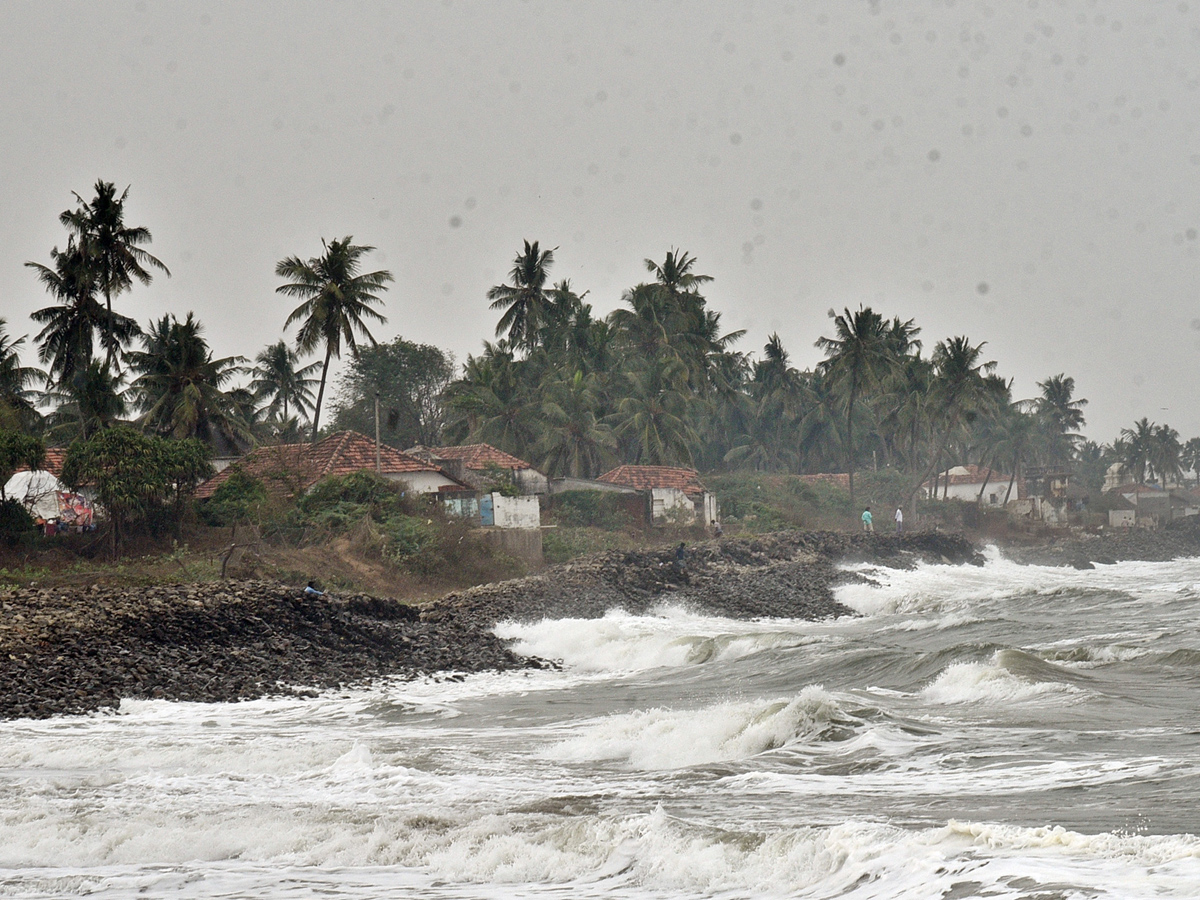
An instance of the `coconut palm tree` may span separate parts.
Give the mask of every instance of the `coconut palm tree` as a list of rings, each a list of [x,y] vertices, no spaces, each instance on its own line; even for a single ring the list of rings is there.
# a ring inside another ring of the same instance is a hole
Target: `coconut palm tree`
[[[1122,461],[1138,484],[1145,484],[1148,467],[1152,468],[1155,425],[1144,417],[1134,423],[1134,427],[1122,429],[1121,438],[1123,446]]]
[[[264,348],[255,359],[256,364],[250,372],[252,379],[249,386],[257,402],[268,401],[261,411],[269,418],[279,417],[284,421],[289,420],[289,407],[298,414],[307,418],[313,407],[313,389],[318,380],[314,375],[321,365],[316,362],[297,368],[300,358],[296,351],[288,347],[285,341],[281,340]]]
[[[278,261],[275,275],[291,280],[275,289],[282,295],[301,298],[303,302],[292,311],[285,323],[285,328],[296,322],[301,322],[296,338],[297,350],[308,354],[323,345],[325,351],[316,403],[313,414],[312,441],[316,441],[319,430],[319,420],[331,358],[340,357],[343,341],[352,351],[357,346],[356,339],[358,334],[375,343],[364,321],[368,317],[382,324],[388,320],[373,307],[383,302],[379,295],[394,278],[388,270],[360,273],[362,257],[376,248],[370,246],[353,244],[351,235],[339,241],[323,242],[325,253],[305,261],[295,256]]]
[[[821,374],[845,398],[846,444],[846,465],[851,506],[855,506],[853,422],[856,403],[862,390],[875,386],[896,364],[896,359],[889,347],[889,326],[882,317],[869,308],[861,306],[853,314],[847,307],[842,315],[833,315],[835,338],[819,337],[816,347],[825,351],[827,357],[818,367]]]
[[[1037,422],[1035,416],[1028,412],[1026,408],[1029,404],[1024,401],[1011,402],[1001,414],[994,430],[994,450],[997,458],[1008,461],[1011,468],[1011,473],[1004,499],[1004,506],[1008,503],[1024,462],[1032,451],[1037,433]]]
[[[686,388],[686,368],[678,359],[651,360],[627,374],[627,393],[618,403],[610,421],[628,459],[635,463],[654,465],[675,465],[692,462],[691,447],[698,439],[688,419],[691,400]]]
[[[1164,424],[1155,428],[1152,435],[1149,458],[1154,471],[1163,489],[1167,490],[1170,483],[1177,483],[1182,477],[1181,460],[1182,448],[1177,430]]]
[[[546,384],[538,418],[544,431],[535,448],[547,474],[577,477],[595,477],[612,458],[616,444],[611,427],[596,416],[600,400],[595,386],[596,376],[575,372],[571,377],[558,379]]]
[[[95,264],[72,238],[64,251],[52,250],[53,267],[33,262],[25,264],[37,272],[38,279],[59,304],[34,311],[30,317],[43,327],[35,339],[39,346],[39,359],[48,365],[49,371],[60,388],[70,387],[77,373],[85,370],[92,359],[97,335],[120,351],[142,333],[134,319],[108,311],[97,299],[98,283]]]
[[[131,386],[139,405],[144,411],[140,421],[144,429],[177,439],[195,438],[224,451],[242,448],[251,441],[249,430],[232,398],[222,387],[241,371],[242,357],[213,358],[199,322],[190,311],[183,323],[170,314],[153,323],[143,338],[144,349],[130,355],[132,369],[137,375]]]
[[[549,270],[553,264],[555,248],[541,252],[538,241],[530,242],[526,240],[522,251],[516,257],[509,274],[510,284],[493,286],[487,293],[487,298],[492,301],[490,308],[494,310],[503,309],[503,314],[496,327],[496,337],[507,334],[508,341],[515,347],[529,349],[536,343],[550,304],[550,296],[546,288]]]
[[[1194,437],[1187,440],[1183,446],[1181,457],[1181,463],[1190,471],[1195,475],[1200,476],[1200,437]]]
[[[1085,399],[1073,399],[1075,383],[1073,378],[1060,373],[1036,384],[1042,393],[1036,401],[1036,410],[1044,422],[1047,442],[1047,453],[1050,461],[1061,464],[1069,458],[1074,445],[1082,437],[1078,432],[1086,422],[1082,409],[1089,402]]]
[[[75,192],[78,208],[64,211],[59,219],[77,238],[78,248],[94,267],[98,290],[103,293],[108,314],[103,335],[109,369],[115,369],[120,343],[112,310],[112,297],[130,289],[134,278],[148,286],[153,279],[147,267],[158,269],[170,278],[170,273],[166,266],[142,247],[153,240],[148,228],[127,226],[124,221],[125,205],[129,192],[129,187],[118,197],[113,183],[98,180],[94,186],[95,197],[89,202]]]
[[[0,428],[19,428],[24,431],[34,425],[38,417],[35,405],[35,393],[31,387],[45,377],[40,370],[22,365],[19,348],[27,341],[25,336],[14,339],[8,334],[6,320],[0,317]]]
[[[932,355],[933,371],[931,394],[941,432],[940,438],[924,473],[912,487],[914,493],[933,475],[949,442],[963,424],[973,419],[999,394],[1002,381],[998,385],[988,378],[996,366],[996,362],[982,360],[982,351],[986,341],[973,346],[966,336],[957,336],[938,343]]]

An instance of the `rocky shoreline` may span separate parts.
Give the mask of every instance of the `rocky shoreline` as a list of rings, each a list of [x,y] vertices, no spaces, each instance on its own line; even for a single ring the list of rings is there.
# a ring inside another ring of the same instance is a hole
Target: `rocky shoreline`
[[[961,536],[931,532],[900,535],[793,532],[691,545],[681,568],[672,549],[601,553],[525,578],[454,592],[422,607],[365,595],[309,598],[294,586],[258,581],[183,584],[135,589],[94,586],[86,590],[20,588],[0,594],[0,718],[32,718],[87,713],[117,706],[124,697],[225,703],[271,695],[300,695],[392,677],[457,676],[467,673],[553,666],[554,662],[518,656],[490,631],[498,621],[599,617],[615,606],[639,615],[665,603],[732,618],[779,617],[821,619],[854,613],[834,599],[833,588],[854,577],[837,566],[855,560],[904,569],[922,561],[982,565],[979,549]],[[1083,567],[1123,559],[1161,559],[1200,555],[1200,527],[1156,533],[1074,537],[1070,540],[1004,551],[1020,562]]]
[[[1200,525],[1193,517],[1175,521],[1164,529],[1153,531],[1139,529],[1106,531],[1096,534],[1086,533],[1069,535],[1041,541],[1027,546],[1006,546],[1001,550],[1006,557],[1023,564],[1054,566],[1071,566],[1083,570],[1124,561],[1167,561],[1179,558],[1200,556]]]

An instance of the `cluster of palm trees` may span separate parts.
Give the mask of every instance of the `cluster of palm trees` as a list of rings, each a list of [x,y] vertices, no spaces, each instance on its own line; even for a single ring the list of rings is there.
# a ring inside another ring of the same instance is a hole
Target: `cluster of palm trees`
[[[1185,470],[1200,473],[1200,438],[1193,438],[1181,443],[1179,433],[1168,425],[1156,425],[1143,416],[1132,428],[1123,429],[1119,438],[1113,443],[1112,452],[1113,458],[1122,464],[1133,479],[1141,485],[1153,479],[1164,487],[1182,482]]]
[[[147,432],[174,438],[199,438],[218,452],[237,452],[262,439],[296,439],[309,417],[315,439],[331,360],[345,348],[355,349],[359,335],[372,339],[363,319],[387,320],[374,308],[382,302],[378,292],[392,279],[387,271],[360,274],[361,258],[374,248],[356,245],[350,237],[325,243],[323,255],[307,260],[292,256],[277,263],[276,273],[287,280],[278,293],[302,300],[283,326],[300,323],[294,347],[282,340],[261,350],[252,365],[242,356],[215,357],[193,312],[182,319],[168,313],[145,328],[113,309],[113,301],[137,282],[151,284],[154,270],[170,276],[166,266],[145,248],[153,241],[149,229],[127,225],[124,213],[129,189],[119,194],[112,182],[97,181],[91,201],[75,194],[77,205],[59,216],[68,233],[65,249],[53,248],[49,265],[27,262],[55,303],[31,314],[42,330],[33,338],[43,370],[21,365],[19,352],[27,338],[10,338],[5,321],[0,319],[0,428],[43,433],[55,444],[89,436],[131,417]],[[323,349],[324,363],[301,364],[302,355]],[[244,375],[250,379],[247,385],[236,384]]]
[[[758,359],[733,348],[742,333],[722,331],[719,313],[709,308],[701,289],[713,279],[696,271],[696,260],[684,251],[670,250],[662,262],[644,261],[652,279],[625,291],[620,308],[601,319],[567,281],[550,284],[555,251],[527,241],[514,261],[508,282],[488,292],[494,309],[501,311],[495,342],[486,342],[482,354],[468,358],[462,375],[447,391],[449,441],[486,441],[541,464],[550,474],[593,475],[615,463],[686,464],[706,470],[745,469],[779,472],[847,472],[853,495],[855,472],[867,466],[907,472],[914,491],[948,466],[972,463],[1010,473],[1009,490],[1024,465],[1069,466],[1091,453],[1092,467],[1119,457],[1123,444],[1102,448],[1081,439],[1086,401],[1074,398],[1074,380],[1060,373],[1039,383],[1039,397],[1018,400],[980,344],[958,335],[938,342],[926,356],[913,320],[888,319],[866,306],[831,315],[832,334],[816,341],[827,357],[811,371],[796,370],[778,335],[771,335]]]
[[[745,469],[786,473],[848,472],[853,496],[855,474],[866,467],[904,472],[914,491],[949,466],[973,463],[1009,474],[1009,490],[1024,466],[1072,466],[1096,484],[1113,461],[1123,464],[1133,479],[1178,480],[1186,470],[1200,471],[1200,437],[1181,444],[1177,431],[1142,419],[1108,446],[1082,439],[1085,400],[1075,398],[1075,380],[1061,373],[1038,383],[1039,396],[1018,400],[980,344],[960,335],[937,342],[926,356],[914,321],[886,317],[866,306],[831,314],[831,333],[815,341],[826,357],[811,370],[795,369],[778,335],[771,335],[759,357],[734,349],[743,332],[725,330],[702,292],[711,281],[686,251],[671,249],[661,261],[644,260],[650,278],[624,292],[619,309],[600,317],[567,279],[551,283],[556,250],[525,241],[505,282],[487,293],[500,316],[494,337],[440,396],[445,443],[485,441],[531,461],[553,475],[593,476],[617,463],[684,464],[707,471]],[[81,198],[59,217],[68,232],[64,250],[52,249],[50,264],[28,263],[54,302],[31,315],[41,329],[33,339],[43,370],[22,365],[19,352],[27,338],[12,338],[0,319],[0,429],[42,432],[59,444],[129,420],[162,437],[199,438],[221,453],[244,448],[257,441],[318,439],[331,362],[374,338],[367,324],[384,322],[382,295],[393,278],[387,270],[363,271],[372,248],[347,238],[324,242],[321,255],[285,258],[276,264],[280,295],[299,302],[282,324],[296,336],[267,346],[254,359],[214,355],[194,314],[164,316],[144,328],[112,307],[122,293],[169,270],[148,251],[150,231],[125,223],[126,191],[98,180],[92,200]]]

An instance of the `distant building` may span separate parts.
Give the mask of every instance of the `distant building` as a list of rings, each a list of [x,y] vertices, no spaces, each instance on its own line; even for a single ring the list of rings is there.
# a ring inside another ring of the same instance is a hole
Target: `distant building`
[[[656,525],[674,524],[689,525],[697,522],[706,525],[719,520],[719,510],[716,496],[707,490],[694,469],[679,467],[622,465],[600,476],[597,481],[633,489],[645,495],[648,501],[647,512],[650,522]]]
[[[342,431],[315,443],[289,444],[257,448],[227,467],[199,486],[196,492],[197,499],[207,499],[236,471],[260,480],[271,494],[285,496],[296,496],[306,493],[318,482],[327,477],[363,471],[376,472],[375,440],[355,431]],[[409,491],[423,494],[470,491],[470,487],[454,478],[438,467],[383,444],[379,448],[379,474],[386,479],[404,484]]]
[[[920,487],[926,498],[958,500],[972,502],[980,501],[984,506],[999,507],[1004,505],[1011,476],[989,468],[973,465],[951,467]],[[1026,487],[1019,478],[1013,487],[1012,495],[1006,499],[1024,499]]]
[[[488,492],[496,487],[496,476],[503,475],[510,479],[519,492],[524,495],[543,495],[549,492],[549,482],[546,476],[525,461],[485,443],[427,448],[419,445],[411,448],[404,452],[441,468],[459,480],[469,484],[481,491]]]

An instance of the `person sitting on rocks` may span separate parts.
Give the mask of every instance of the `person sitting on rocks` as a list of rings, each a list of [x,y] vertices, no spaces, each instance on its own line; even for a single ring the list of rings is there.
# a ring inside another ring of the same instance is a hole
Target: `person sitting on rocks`
[[[712,523],[713,532],[715,538],[719,538],[723,536],[723,529],[721,523],[715,520]]]
[[[310,580],[304,589],[304,593],[306,597],[315,598],[320,598],[325,596],[324,592],[316,587],[314,582]]]

